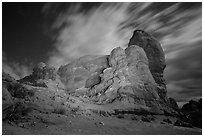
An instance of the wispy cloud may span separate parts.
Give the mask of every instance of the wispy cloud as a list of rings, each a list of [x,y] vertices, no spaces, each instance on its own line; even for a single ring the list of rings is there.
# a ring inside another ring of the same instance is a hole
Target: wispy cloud
[[[118,27],[126,18],[125,11],[127,7],[127,4],[116,3],[116,4],[107,6],[103,4],[98,7],[90,9],[88,13],[84,13],[79,10],[80,4],[73,5],[70,9],[74,9],[74,13],[68,9],[64,14],[60,14],[52,26],[52,29],[61,29],[62,25],[67,24],[59,31],[59,35],[57,36],[55,46],[56,50],[52,54],[48,62],[53,65],[58,66],[63,64],[74,58],[77,58],[84,55],[91,54],[109,54],[111,50],[115,47],[120,46],[126,44],[130,35],[127,37],[128,34],[124,33],[124,34],[118,31]]]
[[[26,64],[21,64],[17,62],[9,62],[8,60],[5,52],[2,52],[2,69],[5,73],[9,74],[14,78],[17,80],[21,79],[22,78],[31,74],[32,72],[32,67],[30,66],[24,65]]]

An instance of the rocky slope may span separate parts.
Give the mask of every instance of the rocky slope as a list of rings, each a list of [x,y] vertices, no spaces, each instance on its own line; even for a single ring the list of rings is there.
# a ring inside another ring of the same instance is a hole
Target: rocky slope
[[[125,49],[118,47],[112,50],[110,55],[95,56],[89,55],[80,58],[70,63],[60,67],[58,70],[41,62],[34,67],[32,74],[22,79],[17,81],[6,73],[2,73],[2,108],[3,134],[201,134],[201,130],[196,128],[188,121],[182,118],[185,113],[179,111],[176,101],[172,98],[168,98],[166,94],[166,88],[163,76],[163,71],[165,67],[165,61],[163,52],[159,43],[150,35],[143,31],[135,31],[130,41],[129,46]],[[185,128],[179,127],[184,126]]]

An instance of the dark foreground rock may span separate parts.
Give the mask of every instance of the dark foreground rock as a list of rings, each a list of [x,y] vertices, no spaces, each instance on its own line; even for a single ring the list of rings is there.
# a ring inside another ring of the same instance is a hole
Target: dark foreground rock
[[[179,120],[177,120],[174,124],[175,126],[186,127],[192,128],[193,126],[189,123]]]
[[[183,115],[181,117],[183,120],[184,121],[189,123],[194,126],[201,128],[202,128],[202,99],[200,99],[197,101],[191,100],[187,103],[183,105],[181,111]]]

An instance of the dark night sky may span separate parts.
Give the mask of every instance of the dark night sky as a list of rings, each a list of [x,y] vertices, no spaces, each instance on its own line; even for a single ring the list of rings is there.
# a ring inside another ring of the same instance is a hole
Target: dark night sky
[[[48,33],[47,28],[46,23],[51,20],[58,15],[58,11],[60,8],[60,11],[69,8],[70,4],[55,3],[55,7],[51,13],[52,16],[46,16],[42,13],[43,7],[47,3],[39,2],[34,3],[32,2],[4,2],[2,8],[3,18],[2,16],[3,23],[2,27],[3,31],[3,50],[6,55],[8,60],[24,63],[30,62],[37,63],[41,61],[46,61],[49,55],[49,52],[52,48],[53,40]],[[100,5],[102,3],[83,3],[84,7],[80,10],[84,11],[96,5]]]
[[[46,56],[46,52],[51,46],[52,42],[50,38],[44,34],[43,27],[43,15],[41,12],[44,3],[3,3],[3,28],[2,26],[3,32],[3,51],[6,52],[6,53],[8,60],[17,61],[22,63],[27,60],[27,62],[31,62],[30,61],[34,62],[45,61]]]
[[[181,103],[186,101],[191,98],[198,98],[202,96],[202,3],[197,2],[193,3],[104,3],[28,3],[22,3],[2,2],[2,38],[3,36],[2,45],[2,64],[3,70],[10,74],[17,79],[24,77],[32,72],[32,67],[37,63],[41,61],[45,62],[56,67],[56,68],[69,62],[73,59],[89,54],[109,54],[112,49],[119,46],[126,47],[134,29],[142,29],[154,35],[160,42],[165,53],[167,65],[164,75],[166,79],[168,92],[169,96],[176,98]]]

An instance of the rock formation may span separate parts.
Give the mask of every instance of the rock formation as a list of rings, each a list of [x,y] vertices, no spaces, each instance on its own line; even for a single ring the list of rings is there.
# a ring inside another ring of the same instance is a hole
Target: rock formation
[[[140,30],[136,30],[133,35],[126,49],[119,47],[113,49],[109,55],[87,55],[75,60],[68,64],[60,67],[58,71],[42,62],[35,66],[31,75],[24,78],[19,81],[21,83],[31,83],[31,85],[55,89],[57,92],[59,87],[66,88],[66,92],[70,93],[79,94],[88,97],[88,102],[93,104],[104,105],[108,105],[112,104],[112,110],[127,111],[138,109],[149,113],[162,114],[170,113],[177,109],[176,101],[172,99],[168,99],[166,95],[166,87],[163,75],[163,71],[165,67],[165,60],[163,51],[158,41],[150,35],[145,32]]]
[[[182,114],[180,117],[182,118],[182,120],[186,122],[191,124],[196,127],[202,128],[202,99],[200,99],[197,101],[191,100],[182,106],[181,110]]]
[[[156,91],[156,84],[149,70],[148,65],[148,60],[143,49],[135,45],[132,45],[124,50],[120,47],[113,49],[109,57],[108,62],[110,66],[110,67],[104,69],[100,76],[101,78],[101,83],[97,84],[92,88],[88,91],[88,95],[95,96],[94,100],[98,102],[99,103],[105,104],[112,101],[122,94],[128,94],[140,99],[151,100],[158,99],[159,97]]]
[[[163,77],[163,72],[166,66],[164,53],[160,44],[154,37],[144,31],[140,30],[135,30],[137,31],[134,31],[133,35],[129,42],[128,46],[134,45],[138,45],[138,46],[143,48],[147,56],[149,63],[149,68],[156,83],[157,83],[158,95],[159,95],[161,99],[167,100],[166,95],[167,89],[166,91],[166,86],[165,81]]]
[[[56,80],[57,74],[57,72],[54,67],[51,67],[42,62],[38,63],[33,69],[33,73],[29,76],[28,76],[23,79],[20,80],[22,81],[27,79],[34,80],[43,79],[47,79]]]
[[[71,91],[78,90],[84,90],[84,94],[86,94],[93,103],[100,104],[106,104],[110,103],[114,101],[118,101],[123,102],[123,104],[136,106],[142,106],[142,108],[147,108],[148,110],[152,110],[156,113],[160,113],[160,110],[165,110],[166,111],[172,109],[172,103],[168,99],[166,95],[166,88],[165,81],[163,77],[163,71],[166,65],[165,60],[164,54],[159,42],[154,38],[150,35],[145,32],[140,30],[136,30],[131,38],[127,48],[123,50],[120,46],[116,48],[111,51],[110,55],[98,56],[91,56],[91,55],[83,57],[68,64],[59,68],[58,73],[61,80],[67,88],[67,89]]]
[[[51,85],[53,85],[57,88],[59,87],[64,88],[64,86],[61,82],[57,73],[57,70],[53,67],[46,64],[42,62],[38,63],[33,69],[33,70],[32,74],[23,78],[19,80],[20,83],[24,83],[29,84],[34,86],[47,87]]]
[[[202,99],[199,99],[199,101],[190,100],[190,101],[182,106],[182,110],[185,111],[195,111],[203,109],[202,108]]]

